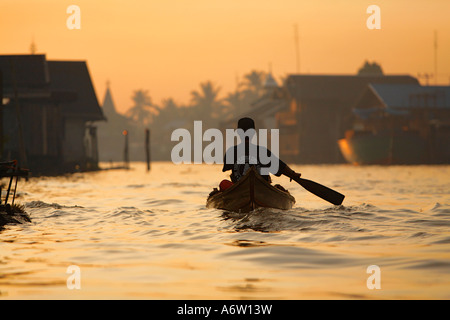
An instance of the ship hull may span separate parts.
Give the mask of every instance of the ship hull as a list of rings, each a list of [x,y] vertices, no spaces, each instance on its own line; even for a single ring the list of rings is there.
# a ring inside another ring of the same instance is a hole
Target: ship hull
[[[369,134],[340,139],[338,142],[340,150],[347,162],[358,165],[371,164],[417,164],[426,163],[426,143],[418,134],[410,133],[395,135],[375,135]]]

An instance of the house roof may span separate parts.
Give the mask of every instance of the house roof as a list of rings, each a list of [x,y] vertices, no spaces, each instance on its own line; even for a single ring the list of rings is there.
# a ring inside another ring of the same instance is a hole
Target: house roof
[[[297,100],[305,102],[313,102],[317,106],[331,106],[337,108],[346,108],[350,109],[369,83],[394,83],[419,84],[416,78],[406,75],[382,75],[376,76],[354,75],[291,75],[287,78],[286,87],[289,95]]]
[[[3,93],[4,97],[10,98],[14,97],[16,88],[19,99],[34,99],[38,98],[51,99],[57,101],[61,101],[62,113],[67,116],[78,116],[92,121],[105,119],[99,106],[86,63],[85,61],[47,61],[44,54],[36,55],[0,55],[0,68],[3,79]]]
[[[62,111],[65,116],[75,116],[84,118],[92,121],[105,119],[102,111],[99,105],[97,98],[91,79],[87,65],[85,61],[48,61],[48,66],[51,80],[50,87],[53,93],[60,94],[69,93],[65,96],[69,97],[71,92],[75,94],[72,99],[66,99],[61,103]]]
[[[439,108],[450,109],[450,86],[423,86],[416,84],[370,84],[369,88],[386,108],[397,108],[401,109],[412,108]]]
[[[50,92],[49,87],[50,81],[47,62],[45,55],[0,55],[0,68],[3,78],[3,92],[5,97],[10,97],[14,96],[14,90],[16,87],[19,98],[50,97]]]

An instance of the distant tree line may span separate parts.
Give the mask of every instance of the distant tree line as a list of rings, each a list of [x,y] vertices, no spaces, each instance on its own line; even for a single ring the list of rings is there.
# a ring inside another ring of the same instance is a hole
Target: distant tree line
[[[220,122],[229,120],[243,114],[251,108],[251,104],[263,95],[264,85],[267,73],[254,70],[244,75],[238,82],[235,89],[221,96],[221,87],[209,80],[200,83],[198,88],[191,91],[189,103],[178,103],[171,97],[164,99],[158,104],[154,102],[148,90],[141,89],[133,91],[132,100],[132,105],[124,115],[130,126],[130,131],[134,139],[140,139],[148,127],[151,131],[152,159],[157,160],[170,160],[170,154],[172,147],[177,143],[171,141],[171,133],[178,128],[192,129],[194,120],[201,120],[203,124],[203,129],[220,127]],[[379,63],[366,61],[358,70],[357,75],[383,75],[383,71]],[[141,154],[141,142],[135,142],[137,154]],[[145,160],[143,158],[131,160]]]
[[[234,91],[228,93],[221,97],[221,87],[209,80],[199,84],[199,88],[191,91],[190,100],[187,104],[180,104],[170,97],[162,100],[160,104],[154,102],[148,90],[141,89],[133,91],[132,100],[132,105],[124,115],[133,125],[132,132],[144,132],[145,128],[151,129],[152,158],[156,160],[169,160],[171,148],[174,143],[170,141],[171,133],[178,128],[191,128],[194,120],[202,120],[204,129],[218,127],[221,121],[226,121],[241,114],[250,109],[250,105],[262,95],[266,73],[261,71],[252,71],[243,76],[237,85]]]

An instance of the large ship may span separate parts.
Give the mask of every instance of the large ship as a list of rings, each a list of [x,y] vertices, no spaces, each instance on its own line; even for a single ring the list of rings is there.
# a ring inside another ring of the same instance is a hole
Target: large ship
[[[450,163],[450,86],[424,86],[412,84],[370,84],[358,101],[353,109],[353,128],[346,131],[345,137],[338,141],[339,147],[345,159],[350,163],[362,165],[367,164],[415,164]]]

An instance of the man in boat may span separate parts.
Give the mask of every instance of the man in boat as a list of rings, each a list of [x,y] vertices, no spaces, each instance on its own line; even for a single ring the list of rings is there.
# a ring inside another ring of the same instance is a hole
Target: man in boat
[[[301,174],[294,171],[285,163],[277,157],[268,149],[262,146],[251,144],[251,138],[249,135],[245,135],[241,139],[241,144],[230,148],[227,150],[224,158],[223,172],[231,170],[231,174],[230,176],[233,183],[238,182],[240,178],[244,176],[251,166],[254,166],[263,178],[271,183],[270,174],[264,174],[268,172],[277,176],[285,175],[291,179],[300,178]],[[255,134],[255,124],[253,119],[245,117],[238,120],[237,128],[242,130],[244,133],[248,130],[253,129],[250,133]],[[223,190],[232,185],[229,181],[224,180],[221,184],[221,189]],[[270,160],[268,163],[262,163],[260,155],[265,153]],[[273,165],[272,161],[278,162],[277,165]],[[271,168],[276,168],[276,170],[271,170]],[[262,168],[266,168],[266,170],[261,170]]]

